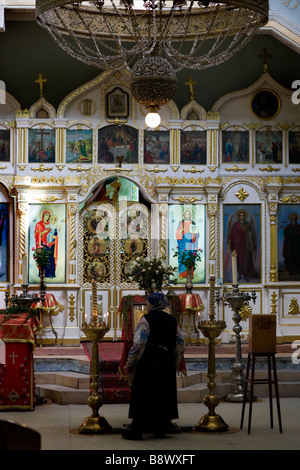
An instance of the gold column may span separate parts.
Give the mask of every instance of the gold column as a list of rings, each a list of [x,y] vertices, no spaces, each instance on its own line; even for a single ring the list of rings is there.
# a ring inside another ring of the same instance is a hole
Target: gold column
[[[21,281],[21,271],[22,259],[22,255],[27,254],[26,233],[27,233],[26,216],[27,216],[28,204],[24,202],[19,202],[18,204],[19,222],[19,232],[18,236],[16,233],[16,236],[19,242],[18,266],[18,268],[15,272],[19,273],[19,277],[16,279],[16,283],[22,282]],[[19,198],[22,197],[19,193]]]
[[[270,282],[276,282],[278,279],[278,261],[277,252],[278,254],[277,247],[277,211],[278,207],[277,203],[269,203],[270,219]]]
[[[216,261],[216,216],[218,205],[209,203],[208,205],[209,225],[209,274],[215,274],[216,269],[215,265]]]
[[[219,243],[217,235],[217,217],[219,205],[219,194],[221,190],[221,182],[219,178],[215,178],[213,179],[209,179],[205,187],[207,195],[207,212],[209,219],[209,254],[208,258],[209,264],[208,268],[209,272],[209,275],[216,275],[220,268],[220,260],[218,255],[217,257],[218,249],[218,245]]]
[[[265,187],[266,191],[268,195],[268,203],[270,226],[270,269],[269,268],[270,276],[270,282],[276,282],[278,279],[278,249],[277,236],[278,214],[278,196],[282,186],[282,181],[280,177],[270,177]]]
[[[168,204],[166,203],[161,203],[163,204],[159,204],[160,220],[160,238],[159,243],[160,247],[159,251],[160,251],[159,255],[162,256],[167,256],[167,250],[168,228]]]
[[[76,254],[77,250],[76,229],[76,216],[78,211],[77,194],[69,194],[68,197],[67,211],[68,211],[69,235],[68,245],[69,263],[69,274],[68,272],[69,283],[76,284]]]

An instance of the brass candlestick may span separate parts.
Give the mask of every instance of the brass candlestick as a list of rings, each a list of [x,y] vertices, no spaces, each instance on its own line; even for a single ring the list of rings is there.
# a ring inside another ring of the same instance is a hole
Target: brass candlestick
[[[100,416],[98,410],[104,403],[102,395],[98,392],[98,380],[100,373],[100,369],[98,347],[98,341],[102,339],[109,330],[108,326],[102,323],[98,323],[94,318],[91,324],[84,323],[82,330],[90,341],[92,341],[92,352],[91,371],[90,375],[92,380],[91,385],[92,393],[88,399],[87,405],[92,409],[92,415],[86,418],[79,430],[80,433],[93,434],[98,433],[111,432],[112,428],[104,417]]]
[[[209,339],[208,371],[207,376],[209,380],[208,384],[209,394],[204,397],[204,404],[208,407],[209,411],[206,415],[203,416],[193,428],[194,431],[207,432],[223,432],[228,430],[228,426],[224,421],[221,416],[215,413],[215,409],[219,403],[219,399],[215,394],[215,389],[216,385],[215,380],[216,375],[215,364],[215,340],[222,332],[226,327],[226,323],[219,320],[215,320],[215,276],[210,276],[210,295],[209,316],[209,320],[199,322],[198,327],[205,337]]]
[[[240,312],[243,306],[248,304],[249,300],[253,300],[255,304],[256,296],[256,292],[252,291],[251,295],[239,290],[238,284],[233,284],[232,287],[233,287],[232,291],[224,293],[223,296],[216,299],[218,303],[221,299],[230,306],[234,313],[232,318],[234,322],[233,330],[236,336],[236,358],[231,375],[231,382],[232,384],[231,391],[225,398],[226,401],[235,402],[242,402],[244,395],[244,366],[242,361],[241,338],[240,334],[242,330],[240,323],[242,318]]]
[[[40,292],[40,295],[36,294],[29,294],[28,289],[29,285],[22,284],[22,293],[18,295],[14,294],[10,296],[10,284],[7,284],[5,294],[5,304],[6,308],[11,307],[17,307],[21,306],[26,307],[30,307],[31,305],[40,301],[44,304],[45,298],[45,290]]]

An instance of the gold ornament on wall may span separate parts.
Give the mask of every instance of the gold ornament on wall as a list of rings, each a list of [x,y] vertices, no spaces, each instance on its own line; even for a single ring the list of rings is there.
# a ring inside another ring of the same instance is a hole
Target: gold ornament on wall
[[[243,189],[245,188],[242,188],[236,193],[236,197],[240,199],[242,203],[243,201],[244,203],[244,200],[250,195]]]
[[[300,310],[298,300],[296,298],[292,298],[290,304],[288,312],[289,315],[298,315],[300,314]]]
[[[68,299],[69,304],[68,309],[69,307],[69,317],[71,322],[73,322],[75,318],[75,298],[74,294],[71,294]]]

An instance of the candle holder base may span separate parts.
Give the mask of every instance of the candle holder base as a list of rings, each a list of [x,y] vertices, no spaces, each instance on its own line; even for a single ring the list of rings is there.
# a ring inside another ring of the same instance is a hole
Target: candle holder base
[[[224,401],[231,402],[243,402],[244,394],[243,392],[236,393],[232,392],[225,397],[224,396]]]
[[[199,432],[221,432],[228,431],[229,427],[228,426],[220,415],[216,414],[213,415],[205,414],[193,428],[194,431]]]
[[[94,417],[95,416],[91,416],[86,418],[82,425],[80,426],[79,431],[81,433],[92,434],[112,432],[112,428],[104,417],[100,416]]]

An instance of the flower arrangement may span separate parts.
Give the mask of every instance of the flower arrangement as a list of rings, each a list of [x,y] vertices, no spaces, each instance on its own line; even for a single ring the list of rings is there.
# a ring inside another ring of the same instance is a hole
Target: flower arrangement
[[[33,253],[33,257],[36,263],[38,268],[41,270],[45,269],[46,266],[49,266],[50,262],[50,254],[46,247],[46,246],[43,245],[35,248],[32,248]]]
[[[200,254],[203,250],[199,249],[195,250],[189,250],[185,249],[182,251],[175,251],[173,257],[177,257],[180,263],[182,263],[187,269],[190,268],[195,268],[195,266],[197,261],[201,261],[201,254]]]
[[[174,271],[178,268],[174,268],[170,265],[169,265],[164,257],[156,258],[144,257],[146,258],[137,257],[133,265],[132,270],[128,278],[130,282],[136,282],[141,290],[143,289],[147,293],[155,291],[161,291],[163,284],[167,284],[170,276],[174,275]],[[171,282],[175,283],[176,279]]]

